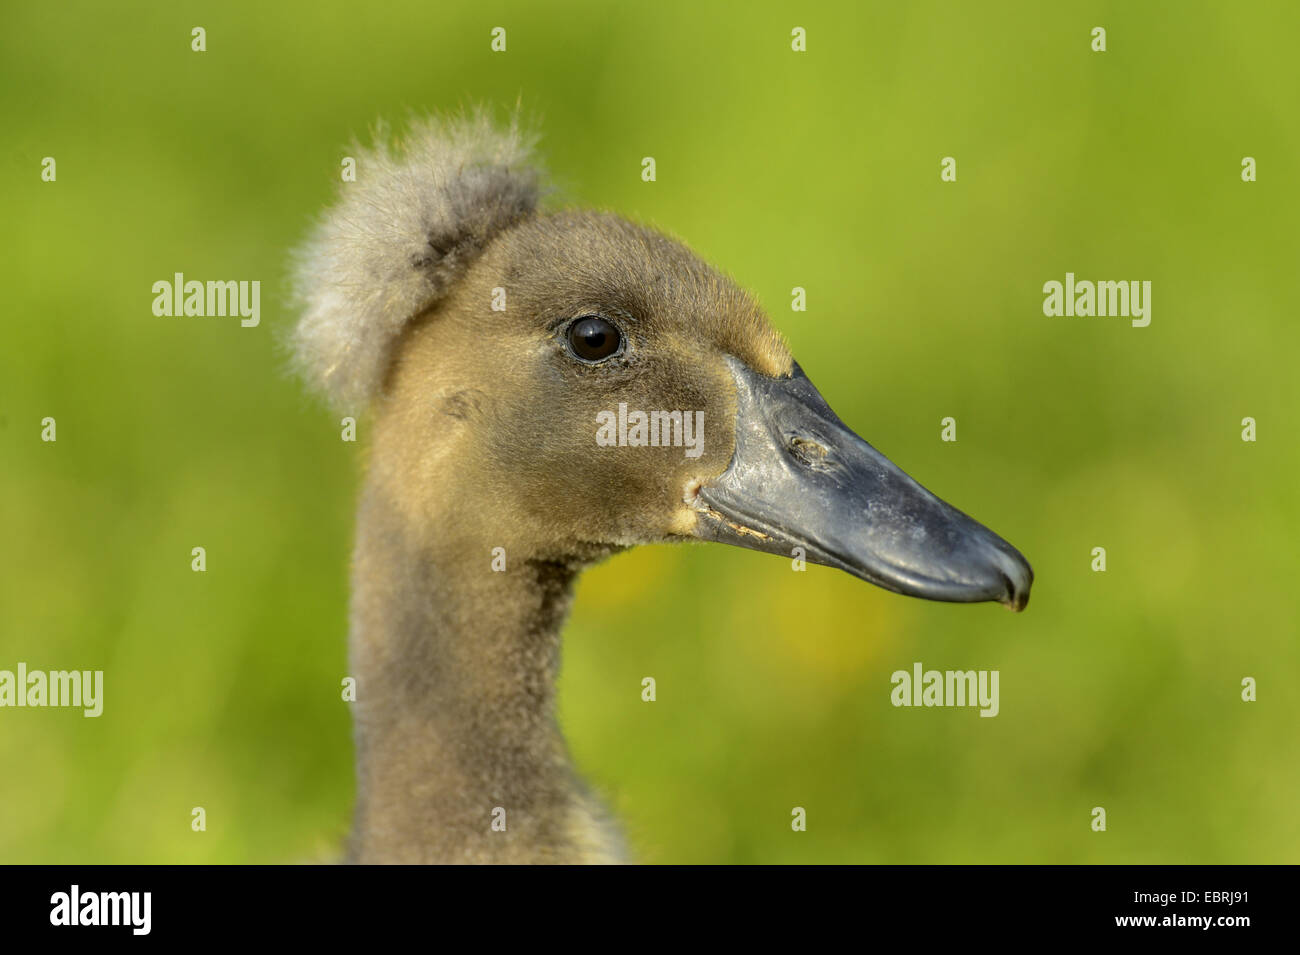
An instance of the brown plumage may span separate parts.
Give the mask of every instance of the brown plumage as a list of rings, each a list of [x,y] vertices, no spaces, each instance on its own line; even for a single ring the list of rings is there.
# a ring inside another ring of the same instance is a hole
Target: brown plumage
[[[576,575],[587,565],[639,543],[706,537],[780,552],[802,519],[772,514],[780,483],[765,485],[753,515],[707,496],[734,478],[739,434],[750,435],[738,374],[775,387],[802,380],[784,343],[751,297],[676,241],[608,214],[538,211],[541,190],[527,141],[514,126],[498,132],[481,117],[423,126],[403,152],[377,151],[358,159],[358,176],[301,254],[299,289],[304,315],[295,333],[300,364],[310,380],[349,413],[371,412],[371,443],[357,523],[350,647],[357,698],[358,803],[349,857],[358,862],[603,862],[623,859],[621,839],[573,772],[553,713],[560,632]],[[597,415],[620,405],[703,412],[702,454],[689,458],[680,447],[601,447],[595,439]],[[573,351],[574,322],[597,315],[622,338],[617,354],[589,363]],[[836,446],[826,425],[809,426],[796,451],[804,464],[820,449],[817,473],[834,477]],[[937,599],[998,599],[1023,604],[1021,581],[1003,554],[995,589]],[[828,545],[829,562],[903,592],[920,592],[839,559],[853,548]],[[968,585],[974,571],[958,568],[944,586]],[[891,493],[914,493],[889,473]],[[504,832],[491,826],[497,809],[506,811]],[[493,554],[504,552],[505,570],[493,570]]]

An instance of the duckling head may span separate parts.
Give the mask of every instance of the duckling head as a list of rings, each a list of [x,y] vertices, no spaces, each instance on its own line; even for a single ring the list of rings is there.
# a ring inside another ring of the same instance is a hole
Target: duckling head
[[[1028,599],[1033,572],[1018,551],[993,532],[929,492],[843,423],[804,374],[756,302],[679,242],[614,215],[581,211],[539,212],[541,187],[528,136],[475,117],[426,124],[397,152],[381,147],[358,160],[358,175],[302,252],[297,289],[305,312],[296,330],[296,350],[305,374],[345,409],[376,411],[370,475],[414,525],[472,547],[485,536],[521,559],[579,565],[636,544],[692,538],[726,543],[836,567],[897,593],[944,601],[999,601],[1019,611]]]

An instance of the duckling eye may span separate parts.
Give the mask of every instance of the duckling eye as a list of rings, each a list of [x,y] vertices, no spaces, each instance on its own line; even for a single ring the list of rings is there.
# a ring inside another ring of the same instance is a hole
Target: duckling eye
[[[617,327],[599,316],[585,316],[574,322],[570,327],[567,335],[569,347],[575,356],[585,362],[599,362],[615,354],[621,346],[622,336]]]

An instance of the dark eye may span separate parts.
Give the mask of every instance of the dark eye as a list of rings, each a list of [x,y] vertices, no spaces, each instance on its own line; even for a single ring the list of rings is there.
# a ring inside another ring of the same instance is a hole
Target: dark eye
[[[575,356],[586,362],[598,362],[615,354],[621,346],[622,336],[618,328],[603,318],[596,316],[586,316],[575,321],[570,327],[568,333],[569,346]]]

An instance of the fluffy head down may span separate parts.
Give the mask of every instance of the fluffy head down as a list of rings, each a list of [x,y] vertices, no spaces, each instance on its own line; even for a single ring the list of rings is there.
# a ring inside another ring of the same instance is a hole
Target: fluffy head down
[[[338,200],[295,254],[294,299],[303,312],[292,337],[297,363],[306,380],[339,407],[360,412],[380,389],[391,349],[404,324],[443,297],[468,265],[494,236],[535,212],[542,191],[540,171],[533,161],[534,137],[521,132],[517,119],[505,128],[495,126],[484,112],[450,119],[429,119],[414,127],[399,147],[390,147],[381,132],[373,148],[357,150],[356,182],[343,182]]]

